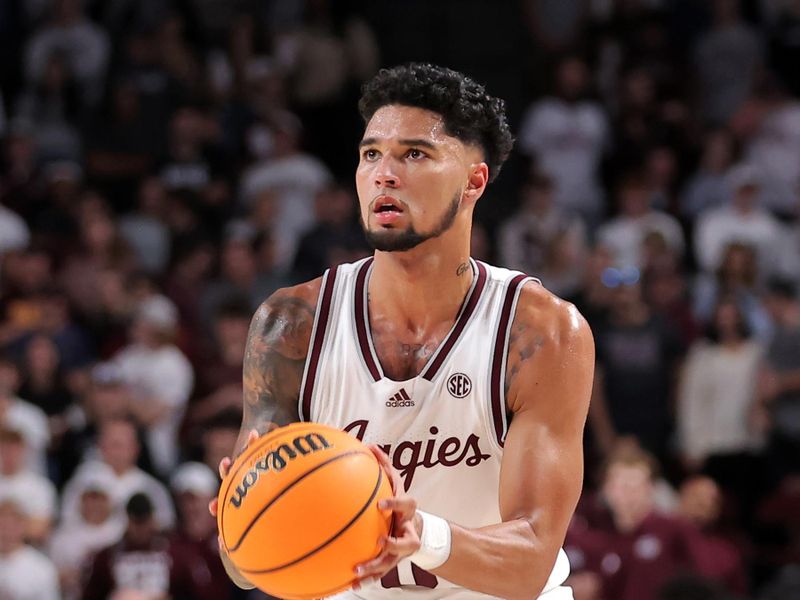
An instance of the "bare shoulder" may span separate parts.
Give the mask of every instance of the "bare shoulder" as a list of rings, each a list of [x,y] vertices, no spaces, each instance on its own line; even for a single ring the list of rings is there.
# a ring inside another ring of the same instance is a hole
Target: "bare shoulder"
[[[265,344],[276,344],[289,355],[296,356],[305,355],[312,331],[316,305],[320,290],[322,279],[318,278],[295,286],[280,289],[264,300],[255,313],[251,322],[248,338],[248,352],[256,351]]]
[[[243,391],[244,401],[242,431],[237,445],[239,449],[243,447],[249,431],[256,429],[261,435],[276,426],[280,426],[299,420],[298,403],[303,374],[315,317],[316,306],[322,280],[320,278],[295,286],[278,290],[263,302],[253,316],[248,334],[243,365]]]
[[[541,285],[531,282],[525,285],[521,291],[510,333],[506,373],[506,395],[508,406],[514,412],[524,409],[535,397],[538,404],[553,402],[558,403],[565,400],[551,397],[541,398],[546,394],[533,394],[532,390],[536,388],[553,392],[561,382],[566,387],[572,385],[587,386],[590,393],[594,362],[594,342],[590,327],[584,318],[573,304],[554,295]],[[588,406],[588,392],[585,401]]]

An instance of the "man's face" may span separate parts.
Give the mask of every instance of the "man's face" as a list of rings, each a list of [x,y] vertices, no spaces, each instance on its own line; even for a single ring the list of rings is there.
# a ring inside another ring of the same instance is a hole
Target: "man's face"
[[[637,515],[648,512],[652,505],[653,487],[649,471],[644,465],[613,464],[609,469],[603,485],[603,494],[611,510],[618,518],[623,515]]]
[[[104,461],[119,473],[123,473],[135,465],[139,454],[139,443],[133,426],[125,422],[110,422],[103,427],[99,441],[99,448]]]
[[[405,251],[446,232],[454,223],[462,206],[462,197],[468,186],[471,173],[482,160],[481,150],[467,145],[445,132],[442,118],[436,113],[415,107],[388,105],[379,109],[368,123],[361,143],[359,164],[356,173],[356,180],[361,219],[367,239],[377,251]]]

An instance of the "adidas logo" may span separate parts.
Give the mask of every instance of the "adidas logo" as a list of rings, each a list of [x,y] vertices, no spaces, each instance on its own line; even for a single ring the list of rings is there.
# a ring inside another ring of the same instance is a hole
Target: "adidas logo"
[[[410,398],[404,388],[401,388],[401,390],[384,403],[386,407],[411,407],[415,406],[415,402]]]

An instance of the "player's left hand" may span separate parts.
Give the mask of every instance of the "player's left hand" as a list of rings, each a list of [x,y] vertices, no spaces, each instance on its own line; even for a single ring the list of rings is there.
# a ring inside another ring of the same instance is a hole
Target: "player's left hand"
[[[404,492],[402,480],[386,454],[375,445],[369,445],[371,450],[390,479],[394,493],[394,497],[379,501],[379,508],[383,510],[391,510],[393,514],[393,525],[389,536],[385,536],[378,541],[382,551],[376,558],[356,566],[355,573],[357,578],[353,586],[353,590],[358,590],[361,586],[381,578],[399,563],[403,559],[415,553],[420,547],[420,537],[422,529],[422,520],[418,514],[416,501]]]

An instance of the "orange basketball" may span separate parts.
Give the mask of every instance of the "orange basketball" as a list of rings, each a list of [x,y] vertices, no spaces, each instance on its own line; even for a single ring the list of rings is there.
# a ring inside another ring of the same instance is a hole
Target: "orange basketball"
[[[377,509],[378,500],[392,496],[391,484],[371,451],[357,439],[340,430],[313,423],[297,423],[275,430],[257,440],[235,461],[222,484],[219,495],[218,524],[222,542],[235,566],[252,583],[270,595],[290,599],[320,598],[347,589],[354,582],[354,566],[379,554],[378,539],[390,531],[391,512]]]

